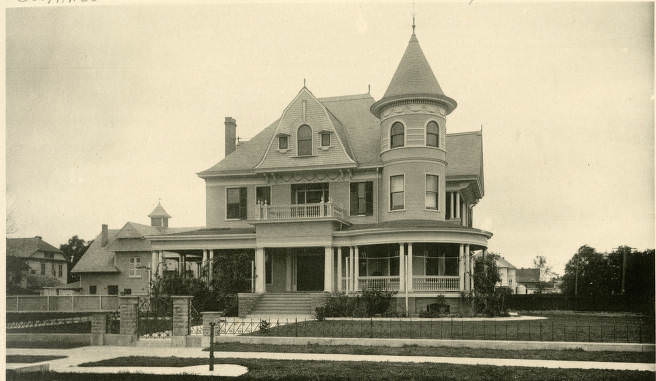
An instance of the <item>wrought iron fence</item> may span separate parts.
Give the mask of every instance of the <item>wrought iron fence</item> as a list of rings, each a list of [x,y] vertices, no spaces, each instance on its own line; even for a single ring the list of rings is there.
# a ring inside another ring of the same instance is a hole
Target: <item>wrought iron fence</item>
[[[137,330],[139,338],[154,339],[168,338],[172,336],[173,324],[173,305],[171,297],[150,297],[140,298],[138,312],[138,325]]]

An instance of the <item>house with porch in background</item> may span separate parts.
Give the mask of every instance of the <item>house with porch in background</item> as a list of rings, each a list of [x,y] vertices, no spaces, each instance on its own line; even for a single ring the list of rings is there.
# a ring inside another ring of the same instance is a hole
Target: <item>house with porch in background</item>
[[[21,274],[16,274],[11,271],[7,271],[8,283],[9,288],[16,287],[23,289],[32,289],[37,292],[45,285],[53,286],[66,284],[68,275],[68,263],[61,250],[43,240],[41,236],[26,238],[6,238],[6,259],[8,264],[11,260],[20,264],[20,267],[16,265],[12,268],[21,268]]]

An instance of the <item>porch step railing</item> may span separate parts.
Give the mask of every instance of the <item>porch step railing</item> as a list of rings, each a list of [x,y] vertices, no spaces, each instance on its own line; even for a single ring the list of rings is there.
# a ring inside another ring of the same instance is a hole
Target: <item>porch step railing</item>
[[[459,276],[413,276],[413,287],[414,291],[459,291]]]
[[[327,217],[344,218],[344,209],[337,203],[333,201],[308,204],[274,205],[258,204],[256,208],[256,212],[252,219],[265,221],[268,220],[309,219]]]

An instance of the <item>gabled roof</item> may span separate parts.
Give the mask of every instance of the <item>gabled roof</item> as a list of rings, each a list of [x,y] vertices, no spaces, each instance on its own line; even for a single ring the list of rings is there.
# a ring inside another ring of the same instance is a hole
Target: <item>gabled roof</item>
[[[444,95],[444,94],[420,46],[416,35],[413,33],[399,64],[385,93],[382,99],[400,96],[415,95],[419,94],[426,95]]]
[[[164,209],[159,201],[157,205],[154,209],[148,216],[149,217],[162,217],[171,218],[171,217]]]
[[[516,270],[516,275],[517,283],[538,283],[540,276],[540,270],[536,268],[521,268]]]
[[[516,267],[502,257],[499,257],[497,260],[497,265],[499,268],[503,268],[516,269]]]
[[[37,252],[62,253],[59,249],[44,241],[39,237],[34,237],[30,238],[6,238],[6,252],[7,256],[22,257],[26,258],[31,256]]]
[[[484,191],[483,158],[482,131],[473,131],[471,132],[447,134],[446,138],[447,156],[447,176],[453,179],[477,177],[481,188],[480,190],[482,198]]]
[[[151,241],[145,238],[146,235],[159,235],[183,232],[197,230],[197,227],[182,227],[176,228],[166,227],[154,227],[147,225],[132,222],[128,222],[120,229],[110,229],[108,232],[108,242],[106,246],[101,245],[101,232],[96,238],[84,254],[71,271],[75,273],[92,272],[119,272],[119,269],[114,266],[114,257],[116,252],[128,252],[151,251]]]

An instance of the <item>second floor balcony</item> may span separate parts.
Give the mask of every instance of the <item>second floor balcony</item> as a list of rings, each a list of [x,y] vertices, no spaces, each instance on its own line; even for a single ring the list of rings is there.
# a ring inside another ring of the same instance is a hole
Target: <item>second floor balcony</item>
[[[333,219],[345,222],[345,215],[344,208],[338,203],[334,201],[322,202],[317,203],[295,204],[274,204],[258,203],[253,214],[248,218],[253,222],[296,221],[301,220],[328,220]]]

